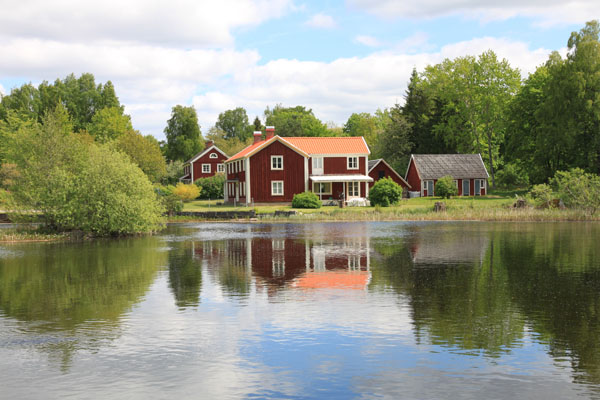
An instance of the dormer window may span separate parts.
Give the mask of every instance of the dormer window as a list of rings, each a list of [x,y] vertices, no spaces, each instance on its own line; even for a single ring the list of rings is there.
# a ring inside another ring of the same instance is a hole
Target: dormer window
[[[283,156],[271,156],[271,170],[282,170],[283,168]]]

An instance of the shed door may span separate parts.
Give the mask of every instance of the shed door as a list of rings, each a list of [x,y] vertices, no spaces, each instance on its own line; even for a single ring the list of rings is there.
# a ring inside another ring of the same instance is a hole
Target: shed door
[[[434,196],[434,184],[433,180],[429,180],[428,182],[427,180],[427,196]]]
[[[475,195],[480,195],[481,193],[481,181],[480,179],[476,179],[474,183],[475,187]]]
[[[469,190],[470,192],[470,180],[468,179],[463,179],[462,182],[462,190],[463,196],[468,196],[470,195]]]

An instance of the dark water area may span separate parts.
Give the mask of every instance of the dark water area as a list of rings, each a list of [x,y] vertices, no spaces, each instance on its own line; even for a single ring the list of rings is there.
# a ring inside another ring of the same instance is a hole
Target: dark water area
[[[73,243],[0,244],[0,399],[161,399],[165,398],[248,399],[388,399],[545,399],[600,398],[600,223],[359,222],[353,223],[275,224],[204,223],[171,225],[158,236]]]

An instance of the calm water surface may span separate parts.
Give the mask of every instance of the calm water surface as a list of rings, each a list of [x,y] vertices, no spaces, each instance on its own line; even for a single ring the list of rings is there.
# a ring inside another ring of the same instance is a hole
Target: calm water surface
[[[69,244],[46,243],[0,245],[0,399],[192,398],[223,399],[251,398],[304,399],[318,398],[497,399],[549,399],[600,398],[600,224],[572,223],[368,223],[244,224],[217,223],[172,225],[160,236]]]

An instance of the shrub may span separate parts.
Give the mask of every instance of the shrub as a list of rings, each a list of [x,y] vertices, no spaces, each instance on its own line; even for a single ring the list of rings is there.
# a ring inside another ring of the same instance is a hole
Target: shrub
[[[178,197],[178,198],[184,202],[187,202],[196,199],[199,195],[202,188],[196,185],[192,184],[186,184],[179,182],[171,192]]]
[[[557,189],[558,194],[566,206],[568,207],[581,209],[593,216],[600,207],[600,176],[594,174],[586,173],[581,169],[577,168],[568,171],[557,171],[552,181]]]
[[[306,192],[295,194],[292,201],[292,208],[311,208],[316,209],[321,207],[321,202],[316,194],[307,190]]]
[[[194,183],[201,188],[200,199],[222,199],[224,195],[225,175],[221,173],[219,173],[211,177],[197,179]]]
[[[439,179],[438,179],[435,185],[435,194],[443,198],[447,198],[448,199],[452,196],[458,196],[458,189],[455,185],[453,176],[445,176]]]
[[[514,164],[506,164],[503,168],[497,172],[496,176],[496,180],[499,186],[504,188],[527,187],[529,184],[529,177],[527,173],[522,170]]]
[[[397,203],[401,199],[402,193],[402,188],[390,178],[384,178],[377,181],[369,191],[369,199],[372,206],[380,206],[387,207]]]
[[[78,230],[99,235],[131,234],[154,231],[161,227],[163,209],[150,182],[143,172],[124,155],[106,146],[83,141],[68,129],[69,125],[64,113],[57,110],[46,115],[42,125],[37,124],[26,127],[10,137],[6,144],[7,161],[15,164],[19,174],[18,182],[8,186],[14,200],[13,219],[22,220],[34,210],[39,211],[41,220],[47,227],[61,231]]]
[[[173,192],[174,186],[157,186],[155,190],[164,207],[168,215],[172,216],[172,215],[183,210],[183,203],[180,198],[176,196]]]
[[[549,205],[553,198],[553,192],[551,187],[547,184],[537,184],[539,185],[534,185],[529,193],[531,197],[535,202],[536,206],[540,207]]]

